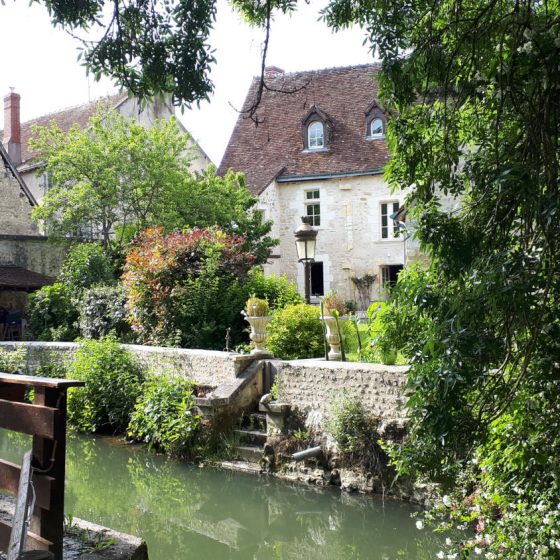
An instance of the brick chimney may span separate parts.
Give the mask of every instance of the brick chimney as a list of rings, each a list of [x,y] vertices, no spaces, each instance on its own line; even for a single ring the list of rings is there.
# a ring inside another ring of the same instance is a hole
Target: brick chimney
[[[270,78],[275,78],[280,76],[284,74],[284,70],[278,67],[274,66],[267,66],[265,69],[265,77]]]
[[[4,127],[2,143],[14,165],[21,163],[21,136],[20,113],[20,95],[16,93],[12,90],[10,93],[4,97]]]

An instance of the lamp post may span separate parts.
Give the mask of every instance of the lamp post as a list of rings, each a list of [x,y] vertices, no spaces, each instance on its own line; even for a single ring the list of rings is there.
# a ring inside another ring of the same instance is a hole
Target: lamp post
[[[296,240],[296,246],[298,258],[298,262],[304,262],[304,276],[305,298],[306,303],[310,304],[310,287],[311,273],[310,264],[314,261],[315,255],[316,239],[318,232],[312,228],[309,222],[310,218],[306,216],[301,217],[302,223],[294,233]]]

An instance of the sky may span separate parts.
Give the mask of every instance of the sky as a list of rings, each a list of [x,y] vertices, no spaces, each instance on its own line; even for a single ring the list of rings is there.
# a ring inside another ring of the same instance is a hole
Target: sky
[[[60,29],[53,28],[43,6],[23,0],[7,0],[3,6],[0,2],[0,35],[3,54],[0,58],[0,93],[2,97],[13,87],[21,96],[21,118],[23,122],[66,107],[80,104],[117,90],[112,80],[104,77],[99,83],[86,76],[86,71],[77,60],[79,42]],[[219,164],[253,77],[260,73],[261,55],[264,32],[248,25],[233,11],[225,0],[218,0],[218,14],[209,42],[215,50],[216,63],[210,73],[215,87],[211,100],[176,114],[215,164]],[[303,2],[294,16],[277,16],[272,25],[266,65],[274,65],[288,72],[367,63],[373,60],[367,46],[363,45],[365,34],[359,27],[333,34],[318,18],[319,10],[325,3],[311,0],[309,4]],[[0,123],[3,123],[3,111],[0,111]]]

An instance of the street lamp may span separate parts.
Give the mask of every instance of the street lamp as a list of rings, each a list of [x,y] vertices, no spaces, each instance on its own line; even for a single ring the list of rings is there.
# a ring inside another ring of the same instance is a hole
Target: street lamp
[[[306,216],[301,217],[302,223],[294,233],[296,240],[296,246],[298,258],[298,262],[304,262],[304,274],[305,300],[308,305],[310,302],[310,291],[311,269],[310,264],[314,261],[315,255],[316,239],[318,232],[312,228],[309,222],[310,218]]]

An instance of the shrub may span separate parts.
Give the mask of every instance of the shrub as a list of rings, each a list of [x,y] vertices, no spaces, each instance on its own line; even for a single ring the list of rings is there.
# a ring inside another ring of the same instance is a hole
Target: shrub
[[[127,296],[127,304],[133,328],[142,342],[190,347],[223,349],[226,329],[231,328],[231,343],[235,344],[242,341],[245,323],[241,314],[247,295],[247,285],[248,272],[255,260],[254,256],[242,250],[243,239],[234,235],[228,235],[217,229],[196,229],[164,235],[160,227],[145,230],[127,256],[123,283]]]
[[[323,355],[324,349],[323,327],[320,318],[320,312],[318,308],[310,305],[302,304],[288,305],[283,309],[279,309],[275,312],[268,326],[269,337],[266,344],[267,348],[278,358],[287,359],[294,359],[318,357]]]
[[[100,340],[81,341],[75,356],[75,360],[68,373],[68,377],[86,382],[85,387],[70,389],[68,397],[68,423],[77,430],[86,432],[107,431],[118,432],[127,428],[137,399],[141,391],[144,378],[142,369],[134,357],[113,338],[108,337]]]
[[[289,304],[296,304],[303,303],[303,299],[299,293],[297,287],[294,283],[289,281],[285,275],[279,276],[273,274],[266,277],[260,268],[254,268],[250,274],[248,287],[249,293],[259,298],[267,300],[271,310],[282,308]]]
[[[170,454],[184,456],[192,453],[193,443],[201,424],[200,418],[196,411],[194,403],[194,383],[187,379],[175,377],[171,378],[164,376],[152,376],[146,383],[142,394],[137,403],[129,425],[128,432],[129,437],[145,442],[150,446]]]
[[[25,372],[27,368],[26,349],[22,347],[18,347],[12,351],[5,350],[4,348],[0,348],[0,372],[11,374]]]
[[[84,243],[76,246],[72,249],[66,258],[61,270],[60,277],[60,281],[65,284],[72,293],[72,297],[77,297],[83,290],[95,285],[106,284],[111,284],[115,282],[115,270],[110,260],[106,255],[100,245],[93,243]]]
[[[30,295],[27,312],[29,327],[34,339],[44,341],[73,341],[78,335],[77,323],[78,319],[78,309],[67,286],[61,283],[56,283],[50,286],[45,286],[36,292]]]
[[[94,286],[85,290],[82,296],[80,308],[79,326],[81,335],[87,338],[101,338],[113,332],[120,340],[124,340],[130,332],[130,326],[126,319],[127,313],[125,305],[126,297],[121,286]]]
[[[324,315],[332,315],[337,314],[337,316],[344,315],[346,312],[345,304],[341,296],[334,291],[331,291],[326,294],[323,299],[323,303]]]
[[[256,316],[261,317],[267,316],[269,312],[269,305],[266,299],[263,299],[252,296],[247,301],[245,305],[245,312],[247,316],[252,317]]]
[[[326,419],[326,429],[332,436],[338,447],[350,462],[359,463],[368,468],[379,467],[381,457],[386,458],[378,443],[379,437],[378,431],[379,419],[368,414],[364,406],[357,396],[344,391],[331,402]]]

